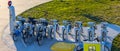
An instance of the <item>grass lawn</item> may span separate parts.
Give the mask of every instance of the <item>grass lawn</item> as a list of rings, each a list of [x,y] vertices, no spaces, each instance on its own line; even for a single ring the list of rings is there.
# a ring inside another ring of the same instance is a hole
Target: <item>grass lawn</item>
[[[97,1],[97,0],[96,1],[92,0],[85,0],[87,1],[79,0],[64,0],[66,1],[58,0],[53,0],[53,1],[39,5],[28,10],[20,14],[20,16],[26,17],[30,16],[36,18],[45,18],[49,20],[52,19],[56,19],[60,21],[60,25],[62,22],[62,20],[69,20],[73,22],[76,21],[83,21],[85,26],[87,25],[87,22],[92,21],[98,23],[102,21],[106,21],[112,23],[114,23],[120,25],[120,20],[119,22],[120,18],[120,1],[116,1],[102,0],[98,1],[100,0]]]

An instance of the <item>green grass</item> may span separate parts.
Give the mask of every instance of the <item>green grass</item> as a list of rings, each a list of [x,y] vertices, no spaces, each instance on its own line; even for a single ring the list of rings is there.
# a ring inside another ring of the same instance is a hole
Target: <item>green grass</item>
[[[85,26],[86,24],[87,26],[87,22],[92,21],[98,23],[104,21],[105,21],[116,24],[120,25],[120,21],[119,23],[120,17],[120,1],[116,1],[102,0],[99,1],[95,0],[97,1],[92,0],[88,0],[84,1],[80,0],[67,0],[63,1],[57,0],[55,0],[53,1],[39,5],[28,10],[20,14],[20,16],[26,17],[30,16],[36,18],[45,18],[49,20],[52,19],[56,19],[60,21],[60,25],[62,22],[62,20],[69,20],[73,22],[76,21],[83,21]]]
[[[111,51],[120,51],[120,33],[113,41],[112,46],[113,44],[112,49]]]

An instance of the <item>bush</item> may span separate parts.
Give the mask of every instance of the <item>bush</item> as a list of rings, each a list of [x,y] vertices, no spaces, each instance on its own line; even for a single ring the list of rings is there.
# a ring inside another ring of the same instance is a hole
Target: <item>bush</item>
[[[110,51],[119,51],[120,49],[120,33],[113,41],[112,46],[112,50]]]

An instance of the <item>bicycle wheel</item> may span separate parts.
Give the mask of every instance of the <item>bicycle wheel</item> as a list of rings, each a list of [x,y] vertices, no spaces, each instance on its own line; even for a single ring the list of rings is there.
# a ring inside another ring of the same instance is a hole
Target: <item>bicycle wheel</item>
[[[75,33],[75,41],[78,42],[78,30],[76,30]]]
[[[14,41],[18,40],[17,39],[17,36],[13,34],[12,36]]]
[[[38,45],[41,46],[42,44],[42,39],[43,41],[41,34],[38,38],[37,36]]]
[[[78,45],[75,49],[75,51],[83,51],[83,48],[80,48]]]
[[[65,29],[63,30],[62,39],[65,40]]]

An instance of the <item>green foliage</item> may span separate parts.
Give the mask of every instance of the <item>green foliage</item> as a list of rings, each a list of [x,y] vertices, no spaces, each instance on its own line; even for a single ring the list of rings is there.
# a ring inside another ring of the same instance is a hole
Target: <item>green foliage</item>
[[[113,44],[112,49],[111,51],[120,51],[120,33],[113,41],[112,46]]]
[[[120,25],[120,20],[119,22],[120,18],[120,1],[114,0],[53,0],[53,1],[43,4],[37,6],[30,9],[26,11],[21,14],[20,15],[27,18],[29,16],[36,18],[45,18],[49,20],[52,19],[56,19],[60,21],[61,24],[62,22],[62,20],[69,20],[73,22],[76,21],[83,21],[85,25],[86,26],[87,26],[87,22],[91,21],[99,23],[99,22],[106,21],[110,23],[112,23]]]

